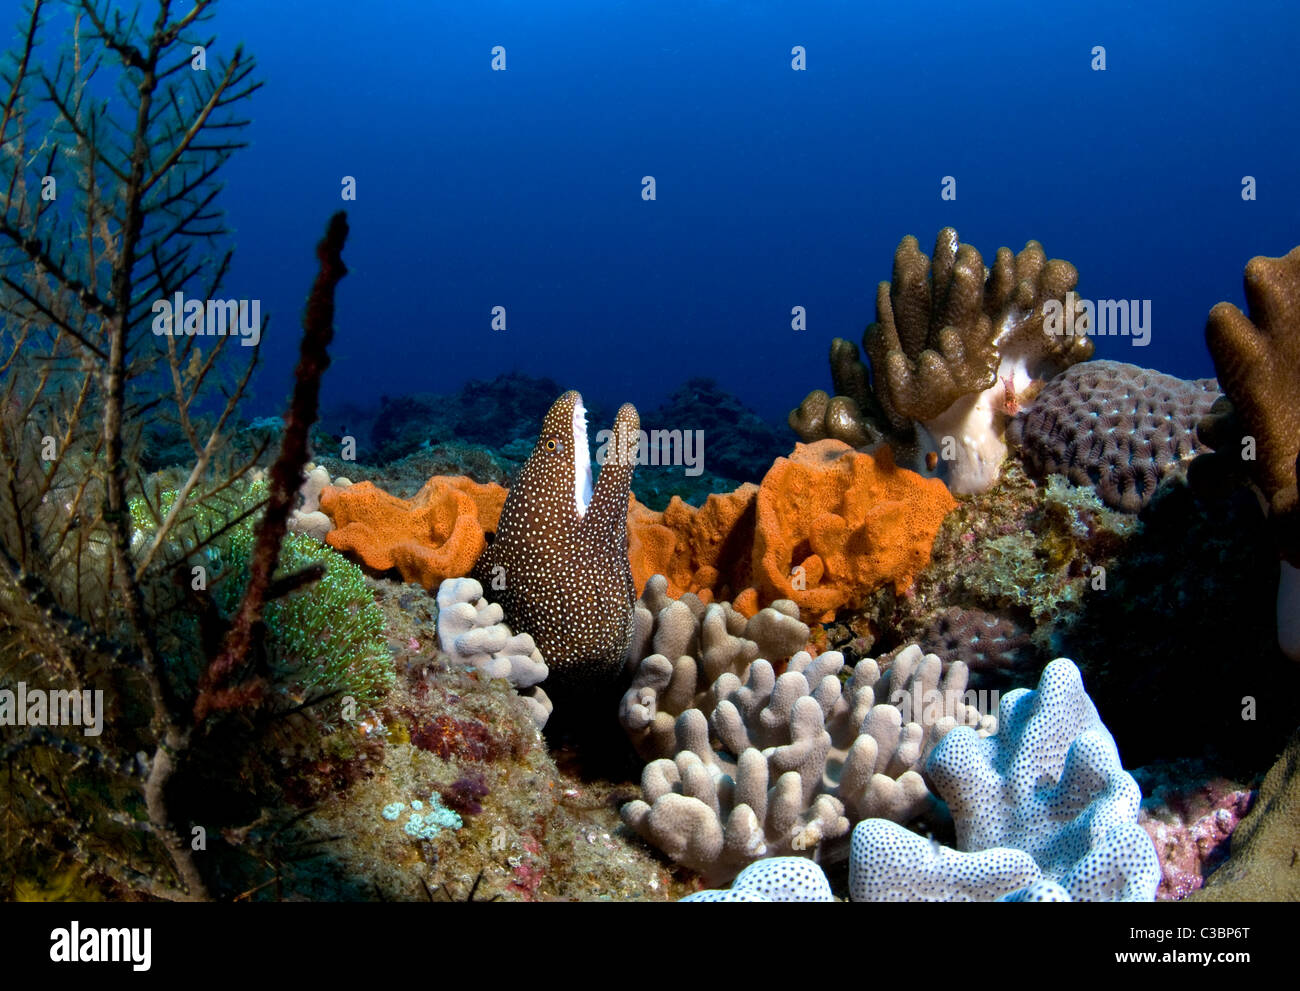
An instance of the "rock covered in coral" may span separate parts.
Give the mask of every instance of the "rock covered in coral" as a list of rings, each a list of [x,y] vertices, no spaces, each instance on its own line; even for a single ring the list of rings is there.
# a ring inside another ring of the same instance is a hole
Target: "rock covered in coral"
[[[1096,360],[1074,366],[1049,381],[1035,399],[1012,423],[1007,436],[1020,447],[1027,469],[1040,478],[1057,472],[1080,486],[1093,486],[1107,505],[1134,514],[1146,506],[1164,479],[1185,471],[1188,460],[1207,449],[1196,439],[1195,426],[1209,411],[1219,393],[1215,379],[1186,380],[1122,362]]]
[[[1033,645],[1031,633],[1010,618],[982,610],[954,606],[941,611],[917,640],[924,653],[938,655],[946,666],[956,661],[964,662],[969,672],[969,686],[974,689],[1008,689],[1037,675],[1037,653]]]
[[[1018,255],[1002,247],[988,270],[976,248],[960,243],[954,228],[940,230],[932,259],[920,251],[915,237],[905,236],[895,253],[892,281],[878,284],[876,321],[867,328],[862,341],[871,362],[870,375],[850,342],[836,339],[830,355],[837,397],[814,391],[790,417],[790,425],[807,441],[834,436],[858,447],[882,439],[914,454],[908,434],[919,424],[923,449],[938,456],[938,466],[954,492],[982,492],[996,481],[1007,450],[1003,437],[1007,419],[1020,399],[1057,371],[1091,356],[1093,343],[1083,334],[1061,333],[1052,323],[1066,324],[1064,311],[1077,280],[1077,271],[1067,261],[1047,259],[1040,244],[1031,240]]]
[[[600,689],[618,679],[635,626],[634,603],[636,596],[628,560],[627,517],[639,426],[638,412],[630,404],[622,406],[615,420],[609,450],[593,488],[585,409],[580,393],[571,390],[555,401],[544,419],[533,452],[512,485],[501,512],[495,540],[482,553],[471,572],[492,600],[500,604],[511,627],[531,634],[551,667],[553,688]]]
[[[1161,802],[1144,799],[1139,823],[1153,840],[1161,866],[1161,878],[1156,900],[1179,900],[1203,886],[1206,879],[1228,858],[1230,837],[1252,804],[1252,791],[1228,787],[1221,790],[1209,789],[1204,802],[1188,802],[1185,795],[1169,796]]]
[[[507,492],[499,485],[481,485],[461,476],[433,476],[410,501],[390,495],[369,482],[359,482],[344,489],[329,487],[320,496],[320,509],[335,522],[325,540],[331,547],[357,555],[367,566],[381,572],[397,570],[405,581],[417,582],[432,592],[444,579],[466,576],[486,545],[485,534],[495,528]]]
[[[513,634],[505,624],[501,607],[484,599],[482,586],[474,579],[448,579],[441,584],[437,597],[438,609],[437,630],[441,648],[457,663],[473,667],[487,679],[501,678],[510,682],[519,692],[539,728],[544,727],[552,710],[551,701],[539,686],[549,673],[544,659],[527,633]]]

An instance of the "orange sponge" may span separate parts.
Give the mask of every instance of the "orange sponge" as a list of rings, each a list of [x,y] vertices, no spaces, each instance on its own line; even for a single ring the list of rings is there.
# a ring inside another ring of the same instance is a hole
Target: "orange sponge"
[[[785,597],[797,602],[806,621],[829,621],[838,609],[858,605],[873,591],[889,582],[902,593],[929,562],[931,547],[944,517],[957,504],[943,483],[896,466],[888,447],[873,455],[860,453],[841,441],[827,439],[811,444],[798,444],[790,458],[777,458],[758,491],[753,552],[754,582],[762,603]]]
[[[338,550],[352,553],[370,567],[382,571],[397,569],[405,581],[418,582],[432,592],[445,578],[466,576],[486,545],[485,533],[495,531],[507,490],[496,484],[481,484],[460,476],[433,476],[410,501],[391,496],[367,481],[346,488],[328,487],[321,493],[320,509],[334,520],[335,528],[326,535],[326,543]]]

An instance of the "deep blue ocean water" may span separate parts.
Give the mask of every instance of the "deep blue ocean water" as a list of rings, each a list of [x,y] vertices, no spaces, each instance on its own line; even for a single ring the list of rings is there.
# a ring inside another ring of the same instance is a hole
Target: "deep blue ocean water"
[[[1206,311],[1221,298],[1243,304],[1242,267],[1253,254],[1281,255],[1300,241],[1300,75],[1295,66],[1300,6],[1292,2],[893,3],[607,2],[224,0],[212,25],[220,50],[243,41],[267,83],[249,105],[251,145],[226,167],[223,204],[238,236],[228,293],[259,298],[272,317],[251,412],[279,412],[296,354],[299,310],[315,269],[312,248],[331,212],[346,206],[352,227],[325,404],[417,391],[445,392],[510,369],[550,376],[600,402],[652,407],[689,376],[708,375],[776,422],[812,388],[830,388],[826,351],[835,335],[859,341],[900,237],[915,233],[928,254],[939,227],[950,224],[989,261],[1000,244],[1018,249],[1031,237],[1078,267],[1083,296],[1151,300],[1151,343],[1144,349],[1121,337],[1099,341],[1098,354],[1192,377],[1214,374],[1203,340]],[[356,177],[356,202],[341,201],[342,176]],[[793,306],[806,307],[807,330],[790,329]],[[491,330],[492,307],[506,307],[507,329]],[[956,201],[941,199],[943,176],[956,178]],[[492,71],[493,46],[505,47],[506,71]],[[1243,176],[1256,178],[1257,199],[1242,200]],[[804,46],[806,70],[791,69],[793,46]],[[656,200],[641,198],[645,175],[656,178]],[[1096,45],[1105,46],[1106,70],[1092,68]]]

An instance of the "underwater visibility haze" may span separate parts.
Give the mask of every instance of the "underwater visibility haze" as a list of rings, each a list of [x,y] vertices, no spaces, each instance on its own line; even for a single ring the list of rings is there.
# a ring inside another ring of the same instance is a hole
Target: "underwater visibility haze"
[[[682,0],[651,4],[29,0],[0,7],[11,28],[0,92],[0,891],[6,901],[384,900],[1296,901],[1300,895],[1300,496],[1300,205],[1296,7],[1286,3],[900,5]]]

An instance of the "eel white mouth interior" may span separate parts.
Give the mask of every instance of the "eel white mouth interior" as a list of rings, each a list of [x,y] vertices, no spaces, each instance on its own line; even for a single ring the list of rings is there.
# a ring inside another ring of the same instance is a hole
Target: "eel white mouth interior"
[[[580,399],[575,402],[573,412],[572,440],[574,456],[574,483],[573,492],[576,516],[580,519],[584,517],[592,497],[593,487],[585,408]]]

